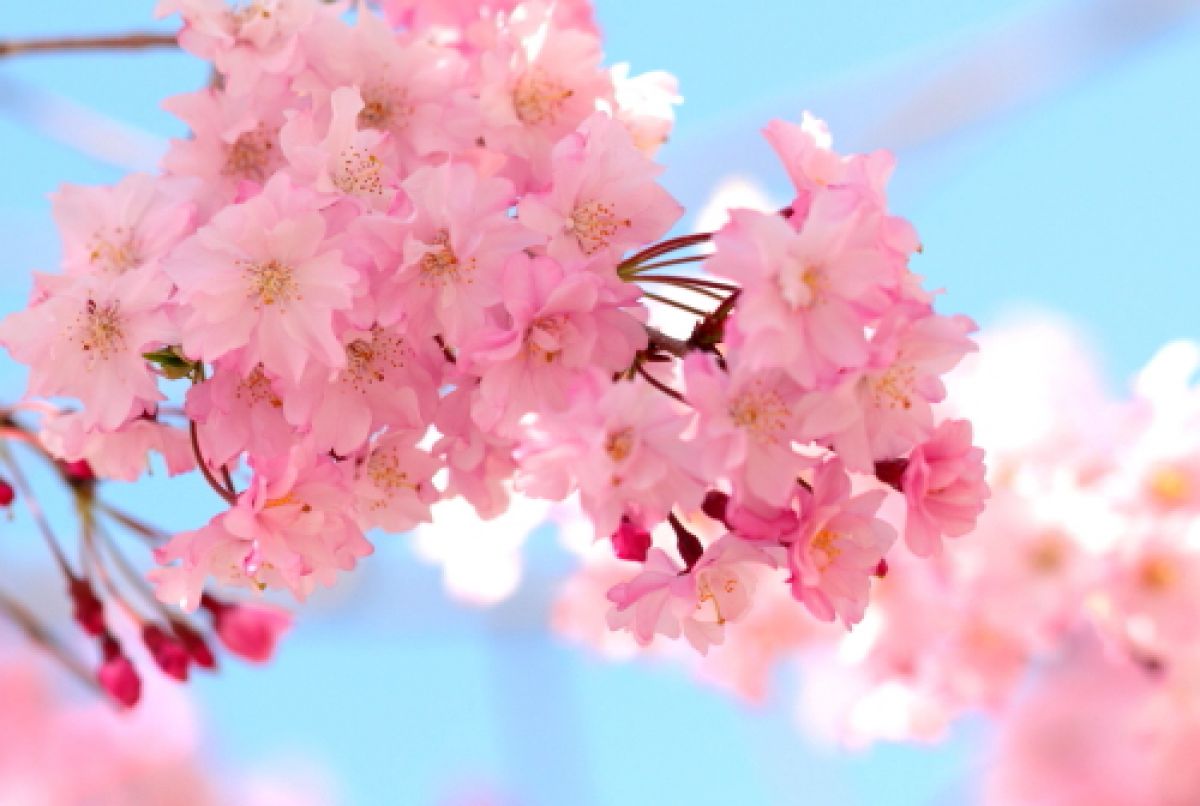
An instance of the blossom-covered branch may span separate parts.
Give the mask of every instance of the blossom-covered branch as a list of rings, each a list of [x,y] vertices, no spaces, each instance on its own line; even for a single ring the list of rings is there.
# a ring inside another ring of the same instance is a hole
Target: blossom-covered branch
[[[218,0],[163,0],[159,11],[183,16],[179,45],[212,64],[219,81],[166,104],[192,131],[172,144],[159,175],[131,175],[110,188],[64,187],[53,202],[64,240],[63,273],[38,276],[29,307],[0,323],[0,343],[30,368],[30,395],[79,399],[80,410],[53,417],[57,456],[100,464],[122,451],[130,433],[147,430],[184,445],[227,509],[155,550],[157,597],[190,612],[206,605],[209,583],[288,590],[300,599],[372,553],[369,530],[405,531],[431,519],[433,503],[458,497],[487,519],[506,511],[514,494],[560,501],[577,498],[597,538],[635,566],[632,577],[609,590],[610,623],[643,639],[683,633],[701,650],[722,639],[751,601],[747,580],[764,568],[818,619],[857,623],[898,532],[878,511],[894,489],[876,478],[876,467],[902,465],[909,548],[927,556],[977,516],[987,491],[968,423],[939,422],[932,408],[945,395],[940,377],[973,348],[969,318],[939,314],[908,262],[920,246],[912,227],[887,209],[890,154],[837,154],[822,122],[771,123],[765,133],[791,180],[793,199],[777,213],[736,210],[718,231],[671,236],[685,211],[660,182],[655,156],[673,125],[674,79],[604,67],[598,30],[587,2],[387,0],[352,17],[315,0],[263,0],[231,9]],[[183,423],[163,415],[170,394],[183,398]],[[661,526],[673,534],[661,547],[650,536]]]

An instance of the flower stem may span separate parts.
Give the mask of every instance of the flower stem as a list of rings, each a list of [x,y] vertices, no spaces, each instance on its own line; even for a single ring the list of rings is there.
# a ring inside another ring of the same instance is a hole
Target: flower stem
[[[191,444],[197,463],[203,476],[213,490],[232,506],[236,504],[236,494],[231,490],[226,488],[218,481],[209,468],[200,448],[198,437],[198,431],[195,421],[189,421],[189,427]]]

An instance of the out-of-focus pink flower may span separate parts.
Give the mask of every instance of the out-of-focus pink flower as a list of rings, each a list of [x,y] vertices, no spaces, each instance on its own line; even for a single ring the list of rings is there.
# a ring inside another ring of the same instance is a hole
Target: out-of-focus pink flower
[[[920,557],[941,553],[941,536],[959,537],[972,530],[990,492],[984,477],[983,450],[973,446],[970,422],[962,420],[948,420],[941,424],[930,439],[913,450],[903,475],[902,487],[908,506],[904,536],[907,546]]]
[[[266,663],[273,657],[279,639],[292,625],[292,616],[286,611],[269,605],[244,602],[223,602],[205,594],[200,605],[211,613],[218,638],[226,649],[242,659],[257,663]]]

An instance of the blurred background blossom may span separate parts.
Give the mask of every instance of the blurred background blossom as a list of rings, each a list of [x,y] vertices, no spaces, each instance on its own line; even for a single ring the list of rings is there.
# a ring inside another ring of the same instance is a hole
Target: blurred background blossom
[[[724,206],[766,206],[786,199],[785,187],[757,128],[770,117],[797,118],[804,108],[827,119],[841,150],[891,148],[900,157],[890,205],[917,225],[926,249],[913,269],[952,290],[942,307],[972,312],[983,326],[984,353],[1001,368],[960,383],[955,404],[977,421],[984,444],[1034,452],[1067,426],[1086,445],[1111,437],[1100,413],[1162,345],[1195,333],[1200,272],[1194,247],[1200,99],[1191,87],[1200,71],[1200,3],[1183,0],[1010,0],[819,4],[778,0],[745,0],[736,11],[598,0],[608,59],[675,73],[685,99],[672,140],[660,155],[666,186],[691,210],[712,222]],[[852,726],[871,736],[909,736],[921,725],[937,745],[875,744],[851,753],[828,738],[846,738],[831,662],[771,666],[733,642],[701,664],[677,662],[673,647],[625,663],[599,662],[598,638],[605,656],[632,657],[632,650],[604,629],[601,609],[572,607],[571,586],[601,586],[604,567],[572,576],[587,543],[569,513],[531,505],[501,527],[440,511],[438,533],[381,538],[375,558],[305,607],[269,670],[231,667],[190,687],[195,711],[169,690],[148,720],[173,720],[166,728],[99,716],[49,716],[102,709],[68,690],[66,704],[51,704],[59,688],[8,642],[0,650],[0,747],[11,744],[20,713],[47,723],[95,722],[83,730],[170,738],[152,743],[175,781],[207,781],[214,758],[248,773],[280,763],[287,784],[311,772],[337,783],[320,796],[352,804],[717,802],[946,804],[1022,802],[1029,781],[1070,768],[1081,781],[1104,769],[1108,746],[1050,769],[1029,753],[1049,732],[1087,728],[1056,720],[1035,689],[998,739],[972,709],[959,721],[918,709],[895,687],[861,700]],[[32,268],[52,268],[58,247],[45,196],[61,183],[112,183],[128,170],[152,167],[180,126],[158,104],[207,80],[202,64],[180,53],[42,56],[0,61],[0,135],[5,155],[0,207],[3,313],[23,304]],[[140,29],[151,26],[152,1],[86,5],[61,1],[11,6],[0,13],[0,38]],[[181,527],[212,514],[206,490],[157,478],[119,495],[164,526]],[[1044,679],[1102,697],[1125,691],[1099,726],[1136,722],[1129,670],[1067,660]],[[2,561],[37,594],[37,560],[20,522],[2,530]],[[834,640],[811,620],[770,622],[761,631],[816,650]],[[257,803],[236,772],[218,781],[219,802]],[[1029,308],[1058,312],[1016,330],[1002,325]],[[13,362],[4,361],[0,382],[12,398],[23,383]],[[1141,803],[1144,790],[1108,790],[1109,803]],[[1125,757],[1131,777],[1156,775],[1149,759]],[[1089,658],[1101,650],[1085,642],[1069,658]],[[1094,802],[1095,792],[1080,791],[1061,803]],[[71,740],[73,728],[55,729],[54,742]],[[123,802],[165,802],[130,793]]]

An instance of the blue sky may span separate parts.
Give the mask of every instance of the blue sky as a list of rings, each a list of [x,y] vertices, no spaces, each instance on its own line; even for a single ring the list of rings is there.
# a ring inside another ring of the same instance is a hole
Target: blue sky
[[[1197,336],[1199,186],[1200,22],[1194,13],[1129,43],[1120,37],[1151,17],[1126,18],[1131,3],[905,0],[888,3],[743,0],[734,6],[659,0],[598,2],[609,59],[678,74],[686,100],[673,141],[662,153],[668,184],[690,208],[725,171],[750,173],[782,195],[784,178],[755,134],[771,116],[796,118],[805,107],[830,120],[836,141],[862,148],[896,146],[900,155],[892,207],[915,222],[927,248],[914,267],[948,292],[943,307],[972,314],[985,326],[1015,307],[1032,305],[1066,313],[1094,337],[1117,385],[1167,339]],[[810,746],[794,729],[791,675],[781,674],[777,693],[764,708],[750,712],[669,665],[601,663],[584,650],[558,644],[542,629],[551,589],[565,570],[565,559],[547,535],[531,543],[528,586],[516,600],[492,611],[472,611],[444,600],[435,571],[413,560],[402,537],[382,539],[379,552],[341,591],[302,611],[297,631],[271,669],[232,668],[195,686],[209,714],[213,755],[243,766],[275,758],[310,757],[326,767],[351,804],[427,803],[474,786],[497,789],[521,804],[662,802],[952,804],[966,801],[980,726],[969,724],[939,748],[882,747],[864,755]],[[53,268],[57,247],[44,196],[60,183],[114,182],[119,172],[49,140],[6,112],[35,89],[52,92],[164,137],[182,132],[157,103],[203,83],[205,68],[182,54],[26,58],[0,64],[0,239],[0,310],[20,306],[31,268]],[[125,30],[151,26],[151,2],[58,2],[19,4],[0,14],[0,36]],[[173,527],[194,525],[213,511],[210,496],[197,483],[154,481],[155,497],[116,492]],[[910,102],[946,86],[947,78],[972,78],[971,92],[923,114]],[[1005,100],[999,112],[938,129],[939,117],[954,118],[990,92]],[[0,375],[6,398],[20,393],[20,374],[5,360]],[[1153,0],[1139,14],[1194,7],[1181,0]],[[972,67],[971,56],[982,53],[996,60]],[[1090,10],[1092,26],[1075,24]]]

